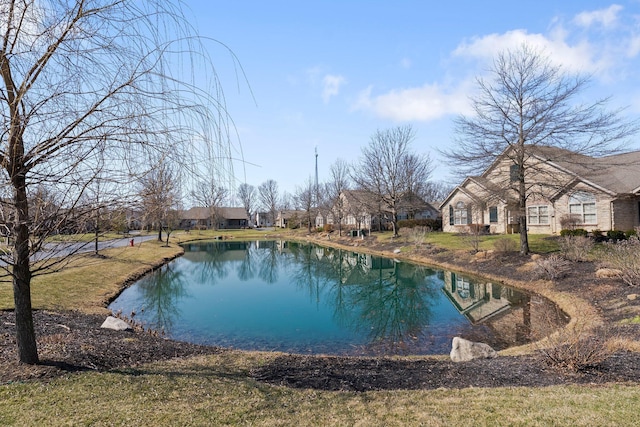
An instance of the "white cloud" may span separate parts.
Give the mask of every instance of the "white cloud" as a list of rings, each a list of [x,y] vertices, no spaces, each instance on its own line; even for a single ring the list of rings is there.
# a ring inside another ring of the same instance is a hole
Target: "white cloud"
[[[451,90],[447,90],[436,84],[427,84],[420,87],[395,90],[375,96],[371,95],[374,88],[370,87],[361,92],[356,103],[352,106],[352,110],[368,110],[373,112],[379,117],[399,122],[408,121],[426,121],[435,120],[450,114],[466,114],[470,112],[470,106],[468,100],[470,82],[464,82]]]
[[[579,14],[574,18],[574,23],[582,27],[590,27],[598,24],[605,28],[611,28],[618,22],[618,14],[622,11],[623,7],[617,4],[613,4],[607,8],[593,11],[586,11]]]
[[[340,88],[342,85],[346,83],[346,79],[342,76],[338,75],[332,75],[328,74],[323,77],[322,84],[323,86],[322,97],[325,104],[329,102],[330,98],[339,94]]]
[[[566,41],[566,31],[561,27],[555,27],[548,37],[541,34],[531,34],[523,30],[514,30],[501,34],[496,33],[474,38],[459,45],[452,53],[453,57],[474,58],[488,63],[500,53],[509,50],[514,50],[525,44],[548,56],[551,61],[562,66],[568,72],[583,72],[596,73],[603,67],[603,63],[595,59],[593,46],[586,41],[580,41],[573,45],[569,45]]]
[[[412,64],[412,63],[411,59],[407,58],[403,58],[400,62],[400,66],[405,69],[407,69],[411,68]]]
[[[571,73],[586,73],[603,82],[612,83],[625,78],[633,66],[629,60],[640,55],[640,18],[621,14],[623,7],[615,4],[605,9],[582,12],[566,22],[558,17],[551,20],[549,30],[544,33],[531,33],[524,29],[515,29],[507,32],[482,35],[463,40],[451,53],[451,65],[446,75],[458,83],[449,85],[433,82],[418,87],[394,89],[385,93],[374,95],[371,87],[361,92],[352,109],[370,111],[380,117],[400,121],[414,120],[429,121],[451,114],[470,114],[468,97],[476,87],[473,77],[491,68],[492,62],[499,53],[520,48],[524,43],[548,57],[551,62],[562,67],[563,71]]]

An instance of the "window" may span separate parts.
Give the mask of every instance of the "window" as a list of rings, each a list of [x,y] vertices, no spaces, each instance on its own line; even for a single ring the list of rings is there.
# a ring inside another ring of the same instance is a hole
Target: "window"
[[[463,202],[459,202],[455,204],[454,215],[454,225],[464,225],[468,224],[468,211],[466,206]]]
[[[594,195],[586,192],[577,192],[572,194],[569,200],[569,214],[581,224],[597,224],[596,203],[596,199]]]
[[[451,226],[455,224],[454,221],[454,211],[453,206],[449,205],[449,225],[451,225]]]
[[[519,181],[520,170],[520,166],[516,164],[514,164],[510,166],[510,182],[515,182]]]
[[[497,223],[498,221],[498,208],[495,206],[493,206],[489,208],[489,217],[490,223]]]
[[[527,217],[528,224],[533,225],[542,225],[549,224],[549,210],[548,206],[544,205],[545,206],[531,206],[527,208],[527,213],[528,219]]]

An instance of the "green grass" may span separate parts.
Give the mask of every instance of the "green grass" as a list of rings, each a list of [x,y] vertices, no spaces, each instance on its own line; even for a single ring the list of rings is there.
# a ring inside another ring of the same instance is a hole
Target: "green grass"
[[[633,384],[563,386],[539,388],[471,388],[460,390],[402,390],[359,393],[292,389],[255,382],[249,374],[252,370],[272,361],[278,354],[228,351],[218,355],[171,361],[104,373],[89,372],[73,374],[50,381],[35,381],[0,385],[0,426],[78,425],[109,426],[151,425],[155,426],[224,425],[284,426],[294,425],[351,426],[500,426],[539,426],[560,425],[583,426],[637,425],[637,409],[640,404],[640,386]],[[103,252],[104,257],[78,256],[64,271],[36,278],[33,285],[34,307],[39,308],[71,308],[89,311],[104,309],[104,299],[118,291],[123,280],[178,252],[177,245],[165,248],[157,242],[147,242],[134,248],[113,249]],[[223,235],[227,238],[270,238],[269,233],[248,231],[174,233],[175,242]],[[452,234],[433,233],[428,236],[429,243],[452,249],[468,249],[460,244],[459,237]],[[555,250],[545,236],[530,236],[533,252],[545,252]],[[11,285],[0,282],[0,308],[12,308]],[[492,235],[482,245],[491,245]],[[390,240],[390,234],[381,237]]]
[[[426,234],[425,243],[449,250],[473,250],[465,236],[456,233],[434,232]],[[535,234],[529,234],[528,237],[530,251],[534,253],[546,253],[555,252],[560,249],[555,236]],[[493,250],[495,241],[502,239],[507,239],[512,240],[516,250],[519,250],[520,244],[520,238],[519,234],[512,234],[508,235],[489,235],[479,236],[480,241],[479,250]],[[376,233],[376,239],[382,242],[395,242],[399,245],[413,245],[409,229],[401,229],[397,239],[393,239],[392,232]]]

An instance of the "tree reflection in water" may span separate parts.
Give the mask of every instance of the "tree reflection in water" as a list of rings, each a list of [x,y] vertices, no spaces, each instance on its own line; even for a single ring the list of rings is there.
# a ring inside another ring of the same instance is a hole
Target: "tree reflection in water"
[[[143,307],[146,312],[146,322],[154,329],[158,331],[163,331],[170,330],[174,323],[175,319],[179,317],[181,313],[179,309],[178,300],[188,296],[183,279],[182,274],[170,264],[168,264],[157,270],[139,284],[141,295],[145,303]]]
[[[291,243],[288,248],[296,259],[298,267],[293,277],[298,287],[305,289],[319,303],[320,295],[329,296],[334,306],[334,316],[340,325],[369,336],[368,352],[393,353],[403,353],[410,352],[432,316],[431,307],[438,295],[440,284],[434,271],[424,267],[402,263],[389,259],[330,248],[321,248],[314,245]]]
[[[216,241],[185,245],[185,255],[139,282],[127,298],[123,292],[122,300],[138,309],[144,306],[140,319],[157,329],[176,330],[193,342],[231,346],[248,349],[345,354],[440,354],[449,350],[453,334],[468,338],[481,337],[483,342],[503,348],[530,340],[533,331],[551,323],[545,320],[557,314],[553,305],[502,285],[476,281],[452,273],[365,254],[302,243],[282,241]],[[109,307],[118,310],[120,297]]]

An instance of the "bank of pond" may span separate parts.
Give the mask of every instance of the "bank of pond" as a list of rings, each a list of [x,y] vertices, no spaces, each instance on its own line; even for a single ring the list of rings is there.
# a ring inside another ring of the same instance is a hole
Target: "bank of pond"
[[[278,351],[303,354],[358,355],[419,355],[448,354],[454,336],[487,343],[497,350],[529,343],[547,335],[569,320],[554,304],[543,297],[497,283],[427,266],[345,250],[286,240],[234,241],[192,242],[184,245],[184,255],[143,278],[125,290],[108,308],[176,340],[247,350]]]

